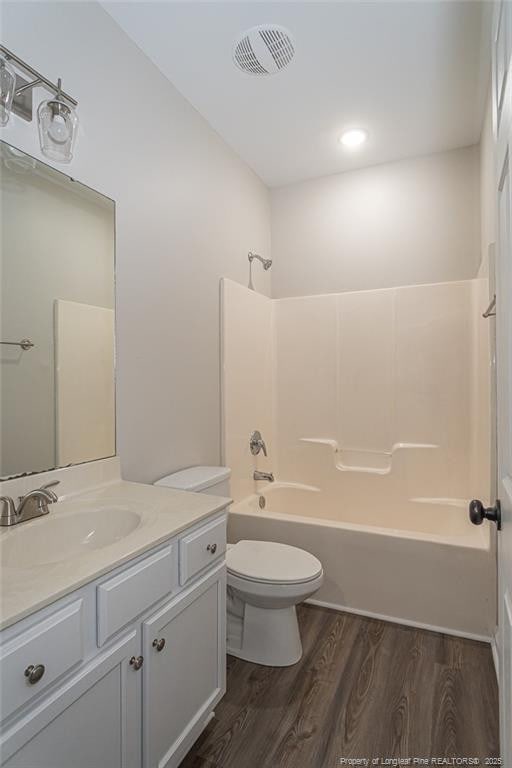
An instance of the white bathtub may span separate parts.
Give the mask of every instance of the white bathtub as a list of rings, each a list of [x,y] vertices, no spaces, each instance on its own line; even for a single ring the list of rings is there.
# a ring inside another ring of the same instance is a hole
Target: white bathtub
[[[229,517],[228,538],[233,543],[245,538],[283,542],[309,550],[322,561],[326,577],[324,585],[311,601],[335,608],[453,634],[487,640],[493,635],[495,626],[495,577],[493,532],[488,521],[476,528],[469,521],[466,503],[437,500],[415,500],[387,506],[346,508],[341,500],[329,498],[318,489],[298,484],[277,483],[264,487],[261,493],[265,500],[264,510],[259,505],[260,495],[254,495],[232,505]]]

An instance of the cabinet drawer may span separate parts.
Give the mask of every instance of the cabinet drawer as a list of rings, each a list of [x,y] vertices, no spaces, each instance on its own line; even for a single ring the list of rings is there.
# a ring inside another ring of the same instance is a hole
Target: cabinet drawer
[[[83,601],[79,599],[11,639],[0,650],[0,719],[4,719],[28,702],[51,683],[82,661],[84,657],[83,622]],[[26,671],[33,667],[32,676]]]
[[[152,556],[148,557],[97,587],[98,625],[98,646],[102,645],[122,628],[156,602],[171,592],[173,585],[173,546],[168,546]]]
[[[226,529],[226,517],[214,521],[183,537],[180,542],[180,585],[184,584],[203,569],[225,555],[227,534]]]

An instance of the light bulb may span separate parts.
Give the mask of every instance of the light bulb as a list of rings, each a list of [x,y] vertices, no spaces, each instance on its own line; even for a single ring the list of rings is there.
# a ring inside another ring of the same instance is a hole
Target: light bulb
[[[367,135],[365,131],[360,129],[352,129],[344,132],[341,136],[339,140],[341,144],[348,148],[355,148],[361,145],[366,141]]]
[[[59,144],[63,144],[69,139],[70,133],[66,121],[62,115],[56,114],[53,117],[48,128],[48,133],[53,141]]]
[[[37,111],[39,135],[42,153],[54,161],[67,163],[72,160],[74,144],[78,127],[78,118],[74,109],[58,98],[54,98],[41,102]]]

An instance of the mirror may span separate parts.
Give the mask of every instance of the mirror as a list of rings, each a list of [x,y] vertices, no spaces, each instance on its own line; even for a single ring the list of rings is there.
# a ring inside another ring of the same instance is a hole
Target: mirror
[[[115,378],[114,347],[115,301],[114,278],[115,242],[115,205],[113,201],[7,144],[0,141],[0,475],[2,479],[115,455]]]

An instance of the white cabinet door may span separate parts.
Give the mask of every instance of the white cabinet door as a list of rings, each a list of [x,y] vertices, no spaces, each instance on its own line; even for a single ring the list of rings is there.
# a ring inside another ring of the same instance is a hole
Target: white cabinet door
[[[226,582],[225,565],[222,564],[152,616],[143,624],[143,763],[146,768],[176,768],[203,729],[213,708],[225,692],[225,667],[226,651],[225,628],[225,604]]]
[[[66,684],[45,698],[43,702],[3,731],[0,742],[0,757],[2,768],[140,768],[141,753],[140,724],[140,707],[142,670],[136,671],[128,661],[140,652],[140,632],[135,630],[99,656]]]

